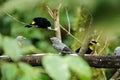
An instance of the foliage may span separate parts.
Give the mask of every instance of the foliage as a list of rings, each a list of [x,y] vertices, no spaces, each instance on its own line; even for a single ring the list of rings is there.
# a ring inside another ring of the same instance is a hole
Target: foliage
[[[119,11],[120,5],[119,6],[120,1],[118,0],[75,0],[77,1],[71,0],[38,0],[0,0],[0,55],[6,55],[11,57],[15,62],[16,63],[12,63],[0,62],[1,73],[0,76],[1,80],[50,80],[51,78],[57,80],[91,80],[89,79],[96,80],[103,80],[103,76],[104,76],[101,71],[102,70],[94,69],[95,68],[90,69],[90,68],[86,62],[81,58],[77,58],[69,56],[62,57],[60,56],[47,56],[43,58],[43,67],[33,67],[25,63],[19,62],[18,63],[19,57],[19,55],[33,54],[36,53],[44,53],[46,54],[51,53],[55,54],[58,53],[52,46],[50,40],[48,39],[56,35],[54,31],[49,31],[44,29],[30,28],[30,29],[23,27],[26,26],[22,23],[31,23],[32,19],[39,16],[47,18],[52,24],[52,28],[54,28],[54,22],[48,13],[46,6],[47,4],[50,8],[55,9],[61,2],[62,6],[62,7],[60,11],[60,22],[64,27],[64,28],[68,29],[68,23],[66,14],[66,10],[67,10],[69,15],[71,27],[71,34],[73,34],[80,42],[77,41],[69,35],[63,30],[61,28],[63,42],[69,46],[74,50],[75,50],[80,46],[88,31],[91,31],[92,39],[97,40],[100,44],[101,46],[96,48],[95,52],[99,55],[109,55],[107,54],[113,55],[112,52],[113,52],[115,47],[120,45],[119,37],[120,35],[119,27],[120,23],[119,24],[120,18],[120,9]],[[17,36],[23,36],[27,39],[26,40],[19,44],[19,41],[15,40]],[[88,29],[90,25],[91,27],[92,28]]]

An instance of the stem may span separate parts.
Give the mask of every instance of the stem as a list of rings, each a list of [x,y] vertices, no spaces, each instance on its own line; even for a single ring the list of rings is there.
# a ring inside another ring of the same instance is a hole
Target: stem
[[[59,21],[59,10],[58,9],[53,11],[54,21],[54,25],[56,33],[55,33],[57,38],[61,41],[61,34]]]
[[[82,42],[73,35],[66,29],[59,23],[59,26],[69,35],[73,38],[78,42],[80,43]],[[54,19],[53,11],[48,7],[50,6],[46,6],[48,10],[48,12],[53,19]]]
[[[68,10],[66,8],[66,14],[68,22],[68,31],[70,34],[70,21],[68,13]]]

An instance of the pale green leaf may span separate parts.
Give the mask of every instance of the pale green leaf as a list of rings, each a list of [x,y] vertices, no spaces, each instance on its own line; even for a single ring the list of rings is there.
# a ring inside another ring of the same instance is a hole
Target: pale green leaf
[[[29,75],[25,75],[23,76],[18,80],[35,80],[33,79],[29,76]]]
[[[1,66],[2,79],[5,80],[15,80],[18,72],[18,69],[16,65],[14,64],[3,63]]]
[[[80,79],[81,80],[90,80],[90,79],[92,75],[91,70],[89,66],[86,61],[81,58],[82,57],[74,56],[68,56],[66,57],[65,58],[65,62],[69,65],[70,69],[77,73]]]
[[[7,0],[9,1],[5,1],[7,2],[3,4],[1,8],[0,6],[0,13],[2,14],[6,12],[4,11],[9,12],[16,10],[21,11],[25,11],[26,10],[34,7],[38,4],[40,4],[38,3],[42,1],[38,0],[34,0],[36,1],[32,0],[18,0],[20,1],[16,0]],[[21,5],[22,5],[22,6],[21,7]]]
[[[48,74],[55,80],[69,80],[70,78],[70,73],[67,65],[64,61],[62,57],[58,56],[44,56],[42,62],[43,60],[43,65],[45,68]]]
[[[3,47],[5,54],[11,57],[14,61],[19,60],[21,52],[21,49],[18,45],[17,41],[16,40],[11,38],[5,37],[3,40]]]
[[[24,75],[23,76],[21,80],[41,80],[37,78],[39,78],[39,73],[36,69],[36,68],[29,65],[25,63],[20,62],[19,64],[18,64]],[[30,78],[32,79],[29,79]]]

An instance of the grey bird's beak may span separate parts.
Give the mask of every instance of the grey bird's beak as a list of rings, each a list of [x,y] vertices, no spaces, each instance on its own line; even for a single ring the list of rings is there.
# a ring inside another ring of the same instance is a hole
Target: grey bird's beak
[[[98,43],[95,45],[100,46],[100,44]]]

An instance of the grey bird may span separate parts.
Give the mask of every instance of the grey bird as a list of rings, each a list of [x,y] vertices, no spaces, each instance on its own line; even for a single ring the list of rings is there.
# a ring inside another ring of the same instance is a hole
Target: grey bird
[[[120,46],[119,46],[115,48],[114,53],[116,55],[120,56]]]
[[[50,39],[53,44],[53,47],[57,50],[63,55],[70,54],[75,54],[75,52],[71,50],[68,46],[63,43],[56,37],[54,37],[50,38]]]

